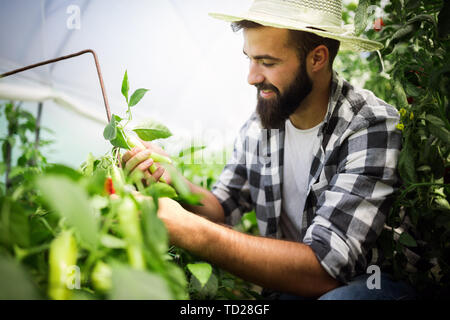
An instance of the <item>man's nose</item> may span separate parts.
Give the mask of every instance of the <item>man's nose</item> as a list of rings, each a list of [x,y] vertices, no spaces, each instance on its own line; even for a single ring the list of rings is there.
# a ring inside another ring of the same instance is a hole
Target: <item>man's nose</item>
[[[248,83],[251,85],[256,85],[264,82],[265,78],[262,72],[261,71],[259,64],[254,62],[250,62],[248,78]]]

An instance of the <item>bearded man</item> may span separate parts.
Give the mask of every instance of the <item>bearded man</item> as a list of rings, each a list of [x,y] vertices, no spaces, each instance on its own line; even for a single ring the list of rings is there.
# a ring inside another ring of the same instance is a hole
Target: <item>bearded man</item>
[[[233,154],[211,192],[201,188],[187,181],[192,192],[203,194],[202,206],[183,206],[167,198],[160,199],[158,214],[168,229],[171,243],[183,248],[244,279],[262,286],[267,296],[283,298],[356,299],[396,299],[413,297],[413,293],[405,283],[395,281],[386,273],[380,274],[380,284],[374,288],[367,284],[370,255],[388,214],[398,180],[396,169],[402,136],[395,127],[400,118],[396,109],[378,98],[370,91],[353,87],[333,70],[333,62],[339,48],[357,51],[372,51],[382,48],[381,44],[354,36],[348,26],[341,26],[341,0],[254,0],[250,9],[242,15],[210,14],[215,17],[232,23],[234,31],[243,29],[244,45],[243,50],[249,61],[248,83],[257,87],[257,108],[242,128],[235,142]],[[123,159],[127,170],[140,169],[150,178],[149,168],[153,161],[147,160],[151,151],[164,152],[147,143],[147,150],[134,149],[124,154]],[[261,237],[244,234],[222,225],[234,225],[245,212],[255,210]],[[162,176],[170,183],[170,175],[161,167],[151,176],[157,180]]]

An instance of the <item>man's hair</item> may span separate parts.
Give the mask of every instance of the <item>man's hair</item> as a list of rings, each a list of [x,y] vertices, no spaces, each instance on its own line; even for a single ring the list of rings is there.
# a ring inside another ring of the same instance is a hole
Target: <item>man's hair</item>
[[[293,30],[289,29],[290,39],[293,46],[297,51],[297,55],[301,62],[306,59],[307,54],[320,45],[324,45],[328,48],[329,54],[329,69],[331,70],[335,58],[338,52],[340,44],[338,40],[322,37],[318,35],[308,32],[297,30]],[[242,29],[246,29],[262,27],[263,25],[247,20],[240,21],[231,23],[231,27],[234,32],[236,32]]]

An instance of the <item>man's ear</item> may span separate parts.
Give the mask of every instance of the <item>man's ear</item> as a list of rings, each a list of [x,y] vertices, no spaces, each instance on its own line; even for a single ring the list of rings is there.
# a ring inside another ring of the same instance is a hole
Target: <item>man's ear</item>
[[[313,72],[317,72],[323,69],[323,68],[327,68],[329,63],[329,52],[328,48],[324,45],[320,45],[313,49],[310,53],[311,71]]]

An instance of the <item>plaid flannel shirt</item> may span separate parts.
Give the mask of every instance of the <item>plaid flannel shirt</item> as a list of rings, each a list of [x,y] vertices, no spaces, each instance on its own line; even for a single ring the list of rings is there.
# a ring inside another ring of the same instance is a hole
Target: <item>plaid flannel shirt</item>
[[[333,71],[328,110],[318,136],[321,142],[314,155],[309,176],[309,189],[303,215],[301,235],[304,244],[309,245],[326,271],[337,280],[346,283],[356,276],[365,272],[376,240],[383,228],[385,220],[393,200],[393,196],[398,180],[396,169],[401,143],[401,132],[395,127],[399,120],[399,115],[396,109],[378,98],[371,91],[355,88]],[[243,213],[255,210],[260,234],[267,237],[281,238],[279,223],[281,210],[283,180],[284,128],[275,130],[262,129],[258,115],[254,112],[241,129],[235,143],[232,155],[212,190],[224,209],[227,224],[233,225],[238,222]]]

